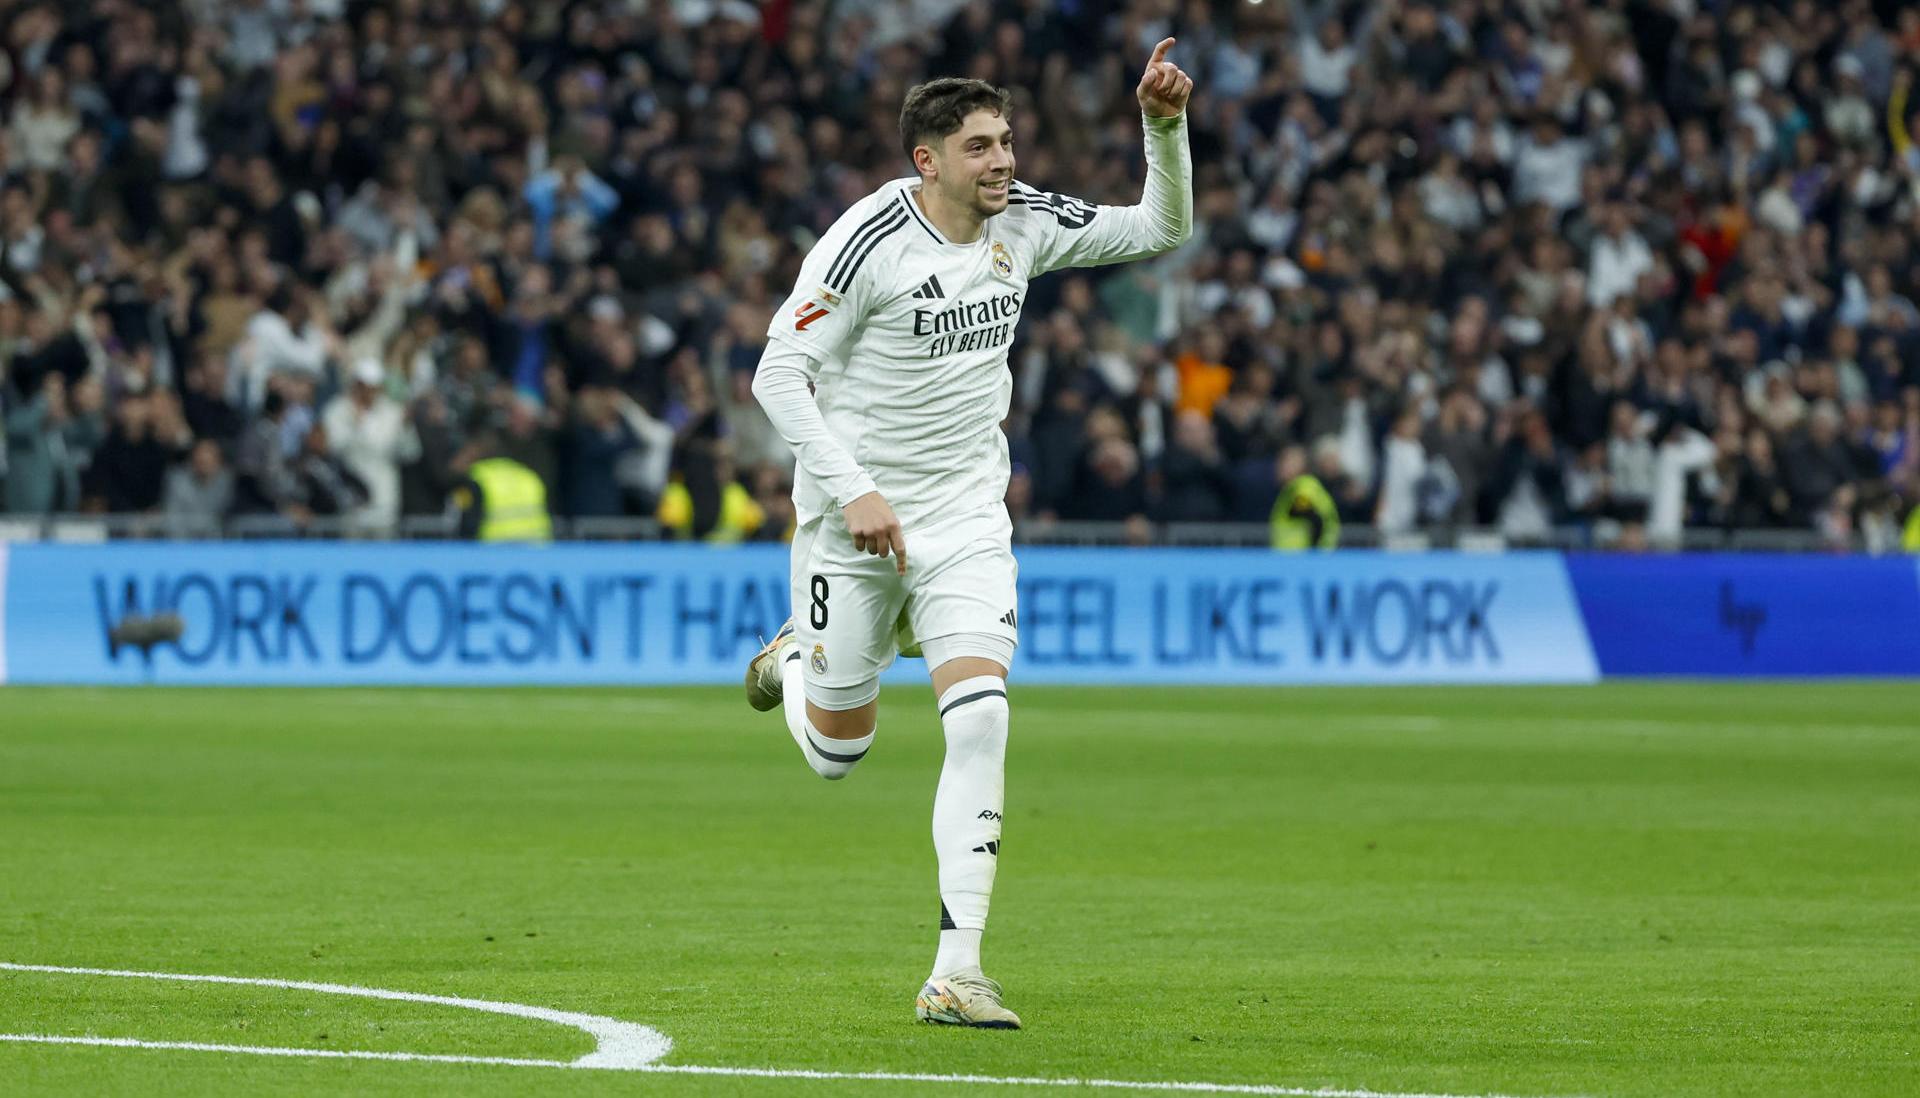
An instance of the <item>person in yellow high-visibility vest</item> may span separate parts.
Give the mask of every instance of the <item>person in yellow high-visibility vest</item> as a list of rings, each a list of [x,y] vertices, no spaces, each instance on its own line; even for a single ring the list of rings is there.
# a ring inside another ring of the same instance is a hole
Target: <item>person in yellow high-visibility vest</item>
[[[452,491],[452,503],[460,514],[460,533],[465,537],[483,542],[540,543],[552,541],[552,523],[548,507],[546,485],[535,471],[515,460],[495,455],[495,449],[483,439],[477,445],[478,458],[467,467],[467,478]]]
[[[730,543],[756,538],[767,521],[766,511],[737,479],[731,445],[726,439],[693,440],[682,449],[677,459],[678,470],[664,491],[656,513],[657,519],[678,538],[697,537],[712,543]]]
[[[1901,543],[1904,551],[1911,553],[1920,553],[1920,503],[1917,503],[1909,515],[1905,524]]]
[[[1289,446],[1277,461],[1277,474],[1282,487],[1270,516],[1272,548],[1280,551],[1329,550],[1337,547],[1340,534],[1340,522],[1336,501],[1322,482],[1308,471],[1305,451],[1297,446]]]
[[[735,480],[720,486],[717,512],[704,540],[715,543],[729,543],[750,539],[758,533],[766,520],[766,512],[747,490]],[[659,521],[677,537],[685,538],[694,534],[698,513],[692,493],[683,477],[675,477],[664,489],[656,515]]]

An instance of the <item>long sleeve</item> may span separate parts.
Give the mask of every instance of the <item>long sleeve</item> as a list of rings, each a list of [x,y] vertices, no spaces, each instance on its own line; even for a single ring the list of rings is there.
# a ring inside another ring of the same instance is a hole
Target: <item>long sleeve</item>
[[[1009,203],[1026,207],[1034,216],[1037,250],[1034,274],[1067,267],[1085,267],[1124,262],[1170,251],[1191,237],[1193,225],[1193,192],[1191,159],[1185,113],[1167,119],[1143,115],[1147,174],[1141,203],[1125,207],[1094,205],[1073,197],[1044,192],[1015,181]]]
[[[653,498],[660,495],[668,481],[675,433],[670,425],[654,418],[630,398],[622,397],[619,406],[620,415],[640,444],[640,459],[636,462],[634,474],[647,494]]]
[[[815,368],[809,356],[797,346],[782,340],[769,340],[751,388],[775,429],[794,451],[798,466],[841,507],[876,489],[873,479],[831,435],[809,388]]]
[[[608,184],[592,173],[582,171],[580,181],[581,192],[583,200],[594,216],[596,220],[603,220],[610,215],[618,208],[620,200],[618,192]]]
[[[80,345],[88,362],[88,377],[104,377],[110,366],[110,359],[94,330],[91,314],[85,310],[76,310],[70,326],[72,333]]]
[[[887,188],[849,208],[809,251],[792,290],[770,321],[767,340],[752,388],[772,427],[793,451],[797,467],[794,500],[802,520],[824,512],[829,502],[840,507],[876,489],[874,480],[831,432],[809,386],[829,363],[843,362],[844,349],[855,341],[875,299],[874,273],[879,265],[867,261],[874,246],[888,234],[905,226],[909,217],[897,192]]]
[[[249,403],[256,408],[264,397],[266,380],[274,371],[289,370],[318,375],[324,371],[327,361],[327,347],[324,339],[310,322],[301,333],[296,333],[282,316],[272,311],[261,311],[248,322],[246,343],[251,347],[252,367],[247,372],[254,391],[249,394]]]
[[[368,357],[381,359],[405,320],[408,301],[419,281],[415,273],[419,252],[419,240],[411,228],[402,226],[397,232],[391,254],[392,274],[376,307],[364,322],[345,337],[343,359],[349,362]]]

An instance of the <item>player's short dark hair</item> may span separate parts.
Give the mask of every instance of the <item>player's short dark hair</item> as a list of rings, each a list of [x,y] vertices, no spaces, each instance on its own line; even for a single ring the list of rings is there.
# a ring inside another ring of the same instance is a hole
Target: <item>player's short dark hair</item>
[[[900,118],[900,135],[904,151],[911,160],[915,148],[922,144],[935,144],[959,130],[969,114],[985,108],[1005,118],[1010,112],[1010,92],[983,80],[944,76],[912,87],[905,97]]]

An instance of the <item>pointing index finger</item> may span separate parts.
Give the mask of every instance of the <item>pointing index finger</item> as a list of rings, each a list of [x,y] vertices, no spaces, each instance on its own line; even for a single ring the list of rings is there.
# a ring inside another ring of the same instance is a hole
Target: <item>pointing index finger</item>
[[[1157,44],[1147,66],[1151,68],[1161,62],[1170,48],[1177,41],[1172,36],[1162,40]]]
[[[906,552],[903,532],[900,527],[895,526],[888,533],[890,544],[896,560],[897,573],[902,576],[906,575],[907,565]]]

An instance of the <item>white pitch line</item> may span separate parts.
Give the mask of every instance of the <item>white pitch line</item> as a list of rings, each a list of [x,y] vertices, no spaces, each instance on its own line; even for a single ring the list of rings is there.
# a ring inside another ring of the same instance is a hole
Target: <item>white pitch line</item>
[[[1470,1096],[1331,1088],[1313,1089],[1273,1085],[1199,1082],[1114,1080],[1093,1078],[1001,1077],[993,1076],[873,1071],[858,1072],[689,1065],[648,1064],[627,1066],[546,1059],[255,1046],[83,1036],[0,1034],[0,1042],[213,1052],[298,1058],[345,1059],[635,1072],[639,1073],[834,1081],[890,1081],[1003,1086],[1069,1087],[1169,1092],[1254,1095],[1281,1098],[1508,1098],[1500,1095]]]
[[[1285,1087],[1280,1085],[1197,1082],[1116,1080],[1093,1078],[1008,1077],[894,1072],[846,1072],[656,1064],[634,1069],[646,1073],[831,1080],[893,1081],[1008,1086],[1072,1087],[1194,1093],[1240,1094],[1292,1098],[1514,1098],[1500,1095],[1468,1096],[1426,1093],[1384,1092],[1362,1089]]]
[[[282,1057],[426,1062],[524,1067],[574,1068],[581,1066],[575,1061],[421,1053],[315,1049],[284,1047],[236,1045],[196,1042],[156,1041],[129,1038],[28,1034],[0,1034],[0,1042],[211,1052]]]
[[[630,1068],[648,1064],[666,1055],[673,1045],[670,1039],[650,1027],[607,1017],[521,1004],[335,984],[273,979],[23,964],[0,962],[0,970],[56,974],[255,986],[375,999],[449,1006],[548,1022],[581,1030],[596,1039],[596,1050],[573,1062],[574,1066]]]
[[[207,1052],[278,1057],[438,1063],[734,1077],[842,1081],[887,1081],[1004,1086],[1026,1086],[1269,1096],[1276,1098],[1512,1098],[1498,1095],[1469,1096],[1334,1088],[1306,1088],[1261,1084],[968,1075],[876,1071],[858,1072],[692,1065],[665,1065],[654,1062],[671,1050],[672,1040],[650,1027],[600,1016],[504,1002],[305,981],[25,964],[0,962],[0,970],[7,971],[268,987],[385,1000],[443,1005],[545,1021],[580,1029],[596,1038],[596,1050],[575,1060],[258,1046],[111,1037],[34,1034],[0,1034],[0,1043],[59,1045]]]
[[[1478,725],[1516,725],[1535,730],[1555,732],[1653,734],[1679,732],[1804,734],[1914,737],[1916,726],[1880,723],[1838,723],[1827,720],[1753,722],[1736,720],[1704,720],[1637,718],[1545,716],[1518,714],[1476,714],[1471,720]],[[1395,733],[1436,733],[1462,726],[1461,720],[1406,714],[1350,712],[1314,716],[1313,725]],[[1096,718],[1105,723],[1134,723],[1164,726],[1168,718],[1167,712],[1158,710],[1091,708],[1082,706],[1075,709],[1076,715]],[[1268,721],[1264,714],[1215,715],[1214,721]]]

